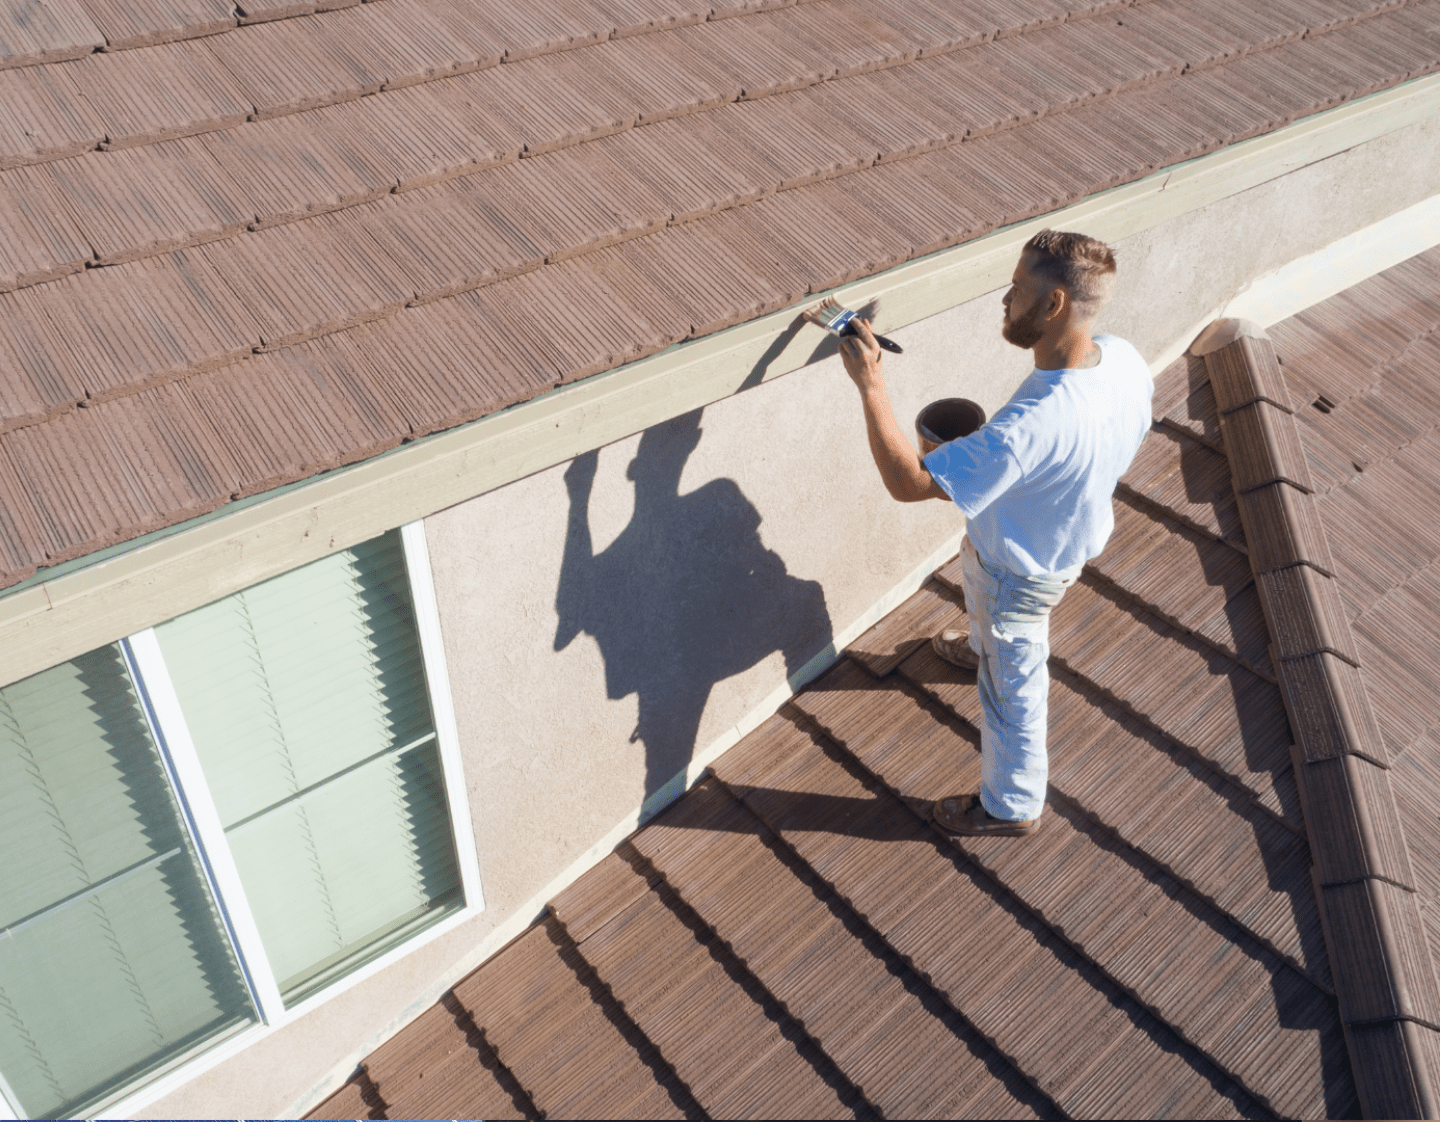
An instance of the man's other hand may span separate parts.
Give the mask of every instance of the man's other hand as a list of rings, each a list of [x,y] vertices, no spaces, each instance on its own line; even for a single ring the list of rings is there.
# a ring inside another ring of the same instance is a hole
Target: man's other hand
[[[882,352],[867,321],[857,315],[851,322],[856,331],[855,335],[840,336],[839,348],[847,372],[862,393],[885,383],[882,362]]]

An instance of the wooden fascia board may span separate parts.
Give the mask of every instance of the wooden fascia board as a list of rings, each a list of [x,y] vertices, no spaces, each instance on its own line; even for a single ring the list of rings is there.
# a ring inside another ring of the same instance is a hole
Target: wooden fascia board
[[[794,307],[649,357],[351,467],[328,473],[241,509],[225,510],[148,539],[115,556],[0,595],[0,683],[7,683],[407,522],[453,505],[806,365],[820,337],[815,327],[794,328]],[[1004,286],[1022,244],[1044,225],[1078,228],[1111,242],[1121,239],[1440,113],[1440,75],[1430,75],[1327,111],[1258,137],[836,290],[837,298],[852,307],[879,300],[878,326],[888,330],[914,323]]]

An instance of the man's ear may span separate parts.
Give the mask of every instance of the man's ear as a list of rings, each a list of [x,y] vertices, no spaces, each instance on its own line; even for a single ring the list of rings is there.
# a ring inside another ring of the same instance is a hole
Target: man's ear
[[[1062,287],[1057,286],[1051,290],[1046,315],[1046,319],[1055,320],[1061,318],[1069,310],[1071,302],[1067,291]]]

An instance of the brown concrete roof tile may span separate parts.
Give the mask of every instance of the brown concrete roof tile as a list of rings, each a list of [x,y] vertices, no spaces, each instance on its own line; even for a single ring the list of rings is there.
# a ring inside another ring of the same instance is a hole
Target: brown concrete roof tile
[[[1282,661],[1327,651],[1354,665],[1359,664],[1354,641],[1334,580],[1304,565],[1259,574],[1257,578],[1278,657]]]
[[[834,64],[836,77],[846,77],[910,61],[918,56],[919,48],[912,37],[891,25],[885,12],[852,0],[809,0],[776,14],[771,25]],[[837,33],[842,27],[846,33]]]
[[[1372,878],[1324,887],[1325,912],[1337,980],[1341,1014],[1347,1023],[1410,1019],[1432,1025],[1440,1018],[1440,991],[1436,990],[1416,894],[1381,880]]]
[[[736,984],[745,969],[722,948],[689,908],[667,888],[653,892],[644,878],[622,863],[631,883],[639,887],[635,900],[592,936],[579,941],[582,955],[668,1061],[710,1117],[737,1117],[758,1101],[773,1104],[768,1108],[799,1117],[833,1117],[849,1115],[835,1089],[827,1085],[794,1039],[797,1026],[782,1014],[778,1022],[770,995],[752,979]],[[690,1015],[697,1007],[706,1009],[705,1029],[698,1032]],[[745,1048],[727,1047],[731,1040],[746,1040]]]
[[[317,10],[316,0],[236,0],[236,10],[239,23],[243,25],[310,14]]]
[[[1273,689],[1203,643],[1182,637],[1149,613],[1127,608],[1080,585],[1065,599],[1077,602],[1055,618],[1056,658],[1243,787],[1282,818],[1286,812],[1274,793],[1275,779],[1290,766],[1284,715]],[[1111,632],[1120,638],[1102,643],[1076,641],[1082,619],[1088,632]],[[1242,708],[1232,704],[1238,694],[1251,703]],[[1116,621],[1103,628],[1094,624],[1098,618]]]
[[[327,37],[311,29],[309,20],[285,19],[243,27],[205,42],[202,48],[213,52],[220,66],[243,92],[258,119],[280,116],[360,97],[364,93],[377,91],[384,82],[384,74],[357,74],[351,61],[337,55]]]
[[[253,105],[241,86],[216,61],[207,42],[176,42],[139,51],[93,54],[68,66],[69,74],[98,124],[103,127],[107,147],[124,147],[234,126],[245,120]]]
[[[1313,496],[1283,482],[1276,482],[1239,495],[1238,499],[1254,572],[1263,573],[1301,563],[1307,564],[1325,574],[1334,575],[1335,565]]]
[[[105,129],[97,119],[76,85],[70,67],[28,67],[14,70],[0,70],[0,168],[67,157],[98,146],[105,138]]]
[[[1285,412],[1267,401],[1261,400],[1220,414],[1221,428],[1230,462],[1237,496],[1280,480],[1308,493],[1314,490],[1306,459],[1295,427]]]
[[[6,0],[0,7],[0,69],[18,66],[29,66],[77,58],[95,51],[104,45],[104,37],[88,16],[78,0],[47,0],[42,5],[22,0]]]
[[[1394,800],[1387,770],[1360,756],[1348,753],[1327,759],[1307,759],[1303,792],[1307,819],[1325,825],[1315,832],[1314,856],[1316,881],[1323,886],[1345,884],[1372,876],[1381,877],[1412,891],[1416,883],[1399,818],[1385,809]]]
[[[107,49],[113,51],[214,34],[236,26],[237,19],[234,5],[223,0],[80,0],[81,7],[105,38]]]
[[[670,36],[645,35],[626,40],[602,51],[594,51],[582,62],[600,79],[617,91],[623,91],[633,110],[637,124],[648,124],[716,107],[738,99],[742,89],[739,82],[703,54]]]
[[[452,1001],[435,1004],[412,1023],[409,1031],[372,1052],[363,1062],[363,1071],[388,1111],[416,1118],[445,1117],[525,1117],[517,1109],[511,1094],[489,1070],[498,1062],[465,1011]],[[348,1100],[353,1107],[358,1099],[363,1112],[369,1110],[359,1086]],[[489,1052],[489,1066],[480,1058]]]
[[[977,8],[956,8],[931,0],[899,0],[893,4],[887,5],[884,18],[886,23],[914,44],[922,56],[942,54],[964,47],[975,46],[994,37],[995,31],[987,12]]]
[[[1294,964],[1329,985],[1319,923],[1310,889],[1308,852],[1302,840],[1255,807],[1235,802],[1235,787],[1163,739],[1113,710],[1105,714],[1111,729],[1105,752],[1071,752],[1066,741],[1057,738],[1052,747],[1051,783],[1131,845],[1151,857]],[[1086,698],[1092,706],[1104,709],[1104,701]],[[1057,681],[1053,689],[1071,688]]]
[[[505,45],[505,60],[509,61],[586,46],[607,39],[614,28],[612,19],[594,5],[563,0],[513,0],[509,3],[482,3],[477,0],[451,0],[465,18],[474,22],[496,41]]]
[[[733,21],[711,22],[683,28],[673,33],[679,42],[705,57],[740,85],[742,99],[756,99],[811,85],[832,77],[838,72],[838,64],[786,18],[786,13],[779,12]]]
[[[785,869],[780,856],[769,850],[759,822],[747,815],[732,826],[728,848],[755,855],[743,865],[747,876],[765,876],[773,891],[754,920],[781,916],[792,937],[784,943],[761,943],[765,929],[731,911],[695,904],[696,911],[753,971],[757,979],[794,1015],[868,1102],[887,1115],[929,1114],[956,1094],[952,1084],[986,1083],[988,1051],[969,1027],[930,1008],[893,972],[898,964],[878,941],[856,939],[846,932],[843,905],[816,899],[809,885]],[[704,851],[670,851],[661,836],[646,853],[688,903],[687,887],[691,863],[705,861]],[[900,1066],[894,1062],[893,1050],[909,1039],[923,1045]],[[847,986],[836,989],[828,980],[836,974],[848,978]],[[663,817],[654,832],[665,834]]]
[[[1310,762],[1337,758],[1346,753],[1358,754],[1383,767],[1389,766],[1387,755],[1359,669],[1326,651],[1281,663],[1280,683],[1302,757]]]
[[[559,924],[552,920],[530,930],[507,950],[508,970],[481,969],[454,988],[455,998],[469,1013],[500,1060],[528,1092],[536,1107],[548,1116],[599,1117],[683,1117],[686,1095],[663,1065],[656,1071],[653,1047],[640,1038],[640,1049],[631,1041],[637,1031],[613,1002],[602,999]]]
[[[0,175],[0,293],[81,271],[94,254],[62,203],[57,211],[48,214],[36,204],[40,201],[26,189],[35,182],[58,203],[57,186],[47,175],[29,182]]]
[[[47,176],[64,197],[71,215],[99,264],[112,265],[152,256],[201,241],[234,236],[254,218],[241,191],[190,142],[178,141],[154,146],[142,154],[131,150],[112,154],[102,162],[90,160],[66,160],[23,171],[30,184]]]

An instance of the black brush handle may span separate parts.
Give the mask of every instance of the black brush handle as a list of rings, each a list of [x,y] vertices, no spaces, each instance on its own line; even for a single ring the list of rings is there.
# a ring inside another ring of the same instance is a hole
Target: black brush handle
[[[903,354],[903,347],[886,336],[876,333],[873,338],[881,348],[896,354]],[[858,335],[853,320],[846,324],[839,334],[843,336]]]

